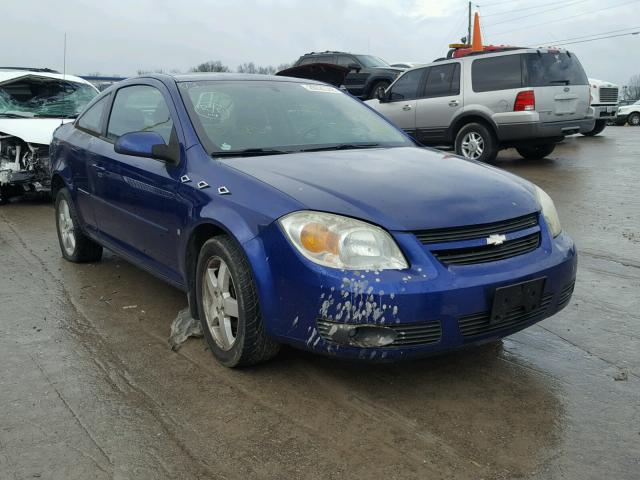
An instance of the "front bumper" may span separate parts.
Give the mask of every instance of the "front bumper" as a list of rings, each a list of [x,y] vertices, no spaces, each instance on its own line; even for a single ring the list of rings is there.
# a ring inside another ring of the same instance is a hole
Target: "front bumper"
[[[617,116],[617,112],[618,108],[617,105],[591,105],[594,111],[594,115],[595,119],[615,119]]]
[[[578,120],[569,120],[554,122],[540,122],[510,123],[498,124],[498,138],[501,143],[510,142],[531,141],[549,139],[560,139],[565,136],[581,133],[586,133],[592,131],[595,125],[595,118],[591,117]]]
[[[577,257],[573,240],[563,232],[553,240],[541,221],[542,240],[539,248],[529,253],[495,262],[463,266],[444,266],[409,232],[392,232],[412,267],[402,271],[344,271],[325,268],[310,262],[294,251],[275,223],[267,228],[261,235],[246,243],[245,248],[254,272],[263,318],[267,332],[281,342],[319,353],[349,358],[388,359],[420,357],[455,349],[466,345],[482,343],[506,336],[552,315],[566,306],[571,296],[577,268]],[[495,288],[545,277],[543,304],[541,308],[497,326],[489,324],[487,316],[491,309]],[[386,326],[397,332],[403,340],[412,335],[418,342],[405,341],[382,347],[344,345],[328,340],[326,322],[333,324]]]

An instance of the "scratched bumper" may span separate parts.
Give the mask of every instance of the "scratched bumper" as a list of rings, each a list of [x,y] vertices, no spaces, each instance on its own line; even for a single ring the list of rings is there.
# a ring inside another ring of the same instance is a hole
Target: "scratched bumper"
[[[404,271],[344,271],[326,268],[312,263],[293,250],[276,225],[271,225],[259,236],[245,244],[258,289],[266,331],[280,342],[323,354],[350,358],[387,359],[420,357],[459,348],[466,345],[483,343],[506,336],[553,315],[567,304],[576,275],[577,255],[573,241],[564,232],[552,240],[544,227],[542,245],[533,252],[496,262],[465,266],[446,267],[434,258],[411,233],[391,232],[412,266]],[[461,326],[465,321],[491,311],[493,296],[496,288],[545,276],[544,296],[546,303],[544,309],[504,328],[491,328],[472,335],[465,335]],[[441,326],[438,341],[421,344],[378,347],[359,347],[339,345],[327,339],[318,328],[318,320],[347,324],[390,326],[402,332],[404,326],[415,327],[436,322]]]

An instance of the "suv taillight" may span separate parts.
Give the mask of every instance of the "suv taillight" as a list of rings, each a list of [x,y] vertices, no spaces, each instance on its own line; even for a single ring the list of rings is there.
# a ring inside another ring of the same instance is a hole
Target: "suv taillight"
[[[514,107],[514,111],[530,111],[535,110],[535,95],[533,89],[528,91],[523,91],[518,93],[515,102]]]

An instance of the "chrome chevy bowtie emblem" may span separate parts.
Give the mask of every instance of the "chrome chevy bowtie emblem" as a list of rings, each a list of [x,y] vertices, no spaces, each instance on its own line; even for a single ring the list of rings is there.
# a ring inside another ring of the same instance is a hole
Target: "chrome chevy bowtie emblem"
[[[506,236],[501,234],[492,234],[486,239],[487,245],[499,245],[503,244],[506,240]]]

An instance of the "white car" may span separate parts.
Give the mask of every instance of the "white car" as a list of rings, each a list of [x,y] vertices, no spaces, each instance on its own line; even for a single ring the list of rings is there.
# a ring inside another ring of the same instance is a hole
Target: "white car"
[[[0,67],[0,202],[5,202],[9,197],[38,192],[48,192],[50,188],[49,144],[55,129],[65,122],[72,121],[97,94],[98,90],[88,82],[76,76],[66,75],[47,69],[30,69],[4,68]]]
[[[629,105],[622,106],[618,108],[617,117],[617,123],[623,125],[627,123],[631,126],[640,126],[640,99],[634,103]]]

